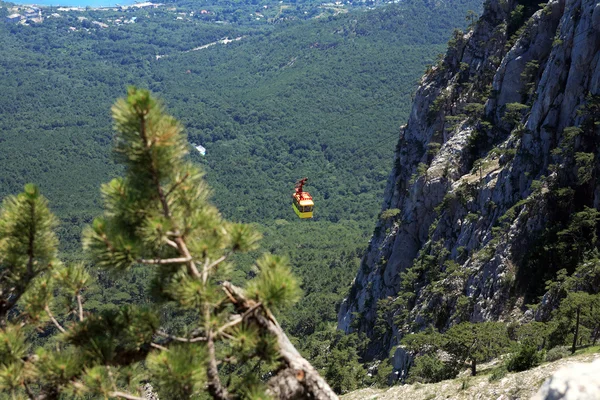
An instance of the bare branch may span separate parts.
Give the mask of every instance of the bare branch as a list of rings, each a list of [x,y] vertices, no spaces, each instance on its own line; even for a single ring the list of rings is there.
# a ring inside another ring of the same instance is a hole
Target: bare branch
[[[44,309],[47,313],[54,324],[62,333],[66,333],[66,331],[59,323],[55,318],[51,312],[48,305],[47,304],[44,308]]]
[[[170,246],[176,249],[178,249],[178,248],[177,244],[173,241],[167,238],[165,238],[165,243]]]
[[[163,265],[166,264],[187,263],[191,261],[192,257],[190,256],[188,257],[184,257],[165,259],[138,259],[137,262],[145,264]]]
[[[157,334],[164,337],[172,340],[181,342],[192,343],[204,341],[208,341],[206,337],[197,337],[187,338],[174,336],[162,331],[158,331]]]
[[[116,392],[117,390],[116,383],[114,377],[114,376],[111,369],[110,370],[110,366],[106,365],[107,372],[112,385],[114,391]]]
[[[150,346],[157,349],[164,351],[169,351],[169,349],[163,346],[156,343],[150,343]]]
[[[208,391],[214,399],[222,400],[226,400],[230,399],[230,397],[226,387],[222,385],[220,378],[218,374],[218,364],[216,358],[216,354],[214,342],[213,338],[212,333],[209,332],[207,339],[208,361],[207,375],[208,381]]]
[[[189,262],[187,263],[188,267],[188,272],[196,278],[201,278],[201,275],[197,268],[189,251],[185,242],[182,237],[176,237],[175,241],[180,251],[184,257],[189,258]]]
[[[248,316],[262,305],[262,304],[263,303],[259,302],[250,307],[247,311],[245,311],[243,315],[239,316],[233,320],[227,323],[217,330],[217,335],[223,335],[226,330],[240,323]]]
[[[25,389],[27,395],[30,400],[36,400],[36,397],[27,383],[28,382],[23,382],[23,385]]]
[[[110,392],[109,395],[110,397],[114,397],[121,398],[129,400],[147,400],[143,397],[140,397],[136,396],[126,393],[118,391],[112,391],[114,392]]]
[[[205,267],[206,273],[208,273],[211,269],[215,267],[225,260],[227,259],[228,255],[223,255],[212,263],[206,266]]]
[[[79,321],[81,322],[84,320],[83,313],[82,299],[80,294],[78,292],[76,296],[77,299],[79,315]]]

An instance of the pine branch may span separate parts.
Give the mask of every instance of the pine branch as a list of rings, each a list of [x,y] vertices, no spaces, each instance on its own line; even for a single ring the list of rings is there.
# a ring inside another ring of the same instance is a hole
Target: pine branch
[[[48,305],[45,305],[44,310],[46,311],[54,325],[58,328],[60,332],[65,333],[66,333],[66,331],[55,318],[51,312]]]
[[[178,248],[177,244],[173,241],[167,238],[165,238],[165,243],[173,248],[178,249]]]
[[[208,274],[212,268],[214,268],[227,259],[230,254],[227,254],[222,256],[216,260],[212,263],[209,264],[209,259],[207,258],[203,268],[202,277],[204,283],[207,283],[206,282],[208,278]]]
[[[77,292],[76,299],[77,299],[79,316],[79,321],[81,322],[84,320],[83,311],[82,299],[80,294],[78,293]]]
[[[267,393],[276,398],[284,399],[299,398],[308,398],[328,400],[338,400],[337,396],[325,381],[308,361],[304,359],[290,341],[271,313],[265,307],[261,305],[262,312],[255,312],[252,317],[254,322],[262,329],[276,337],[280,355],[286,367],[281,370],[267,382]],[[222,286],[227,295],[235,300],[234,304],[238,311],[246,312],[254,306],[253,302],[246,298],[242,290],[228,282],[224,282]]]
[[[29,226],[28,239],[28,247],[27,252],[28,256],[27,271],[28,276],[34,276],[33,267],[34,262],[35,228],[35,202],[33,201],[31,202],[30,213],[31,225]]]
[[[212,334],[213,333],[209,333],[207,339],[208,361],[207,375],[208,381],[208,391],[214,399],[223,400],[229,400],[230,396],[226,388],[222,384],[219,377],[218,372],[218,364],[216,358],[216,354],[214,340]]]
[[[163,346],[156,343],[150,343],[150,346],[157,349],[164,351],[169,351],[169,349]]]
[[[160,265],[168,264],[187,263],[191,261],[192,259],[191,255],[188,257],[173,258],[167,259],[138,259],[137,262],[145,264]]]
[[[196,278],[201,278],[201,275],[196,266],[189,251],[185,242],[182,237],[176,237],[175,241],[180,251],[183,255],[184,257],[189,258],[191,259],[188,263],[188,265],[189,273]]]
[[[215,349],[214,336],[211,325],[211,306],[207,303],[203,303],[204,325],[207,342],[208,363],[207,368],[208,392],[214,399],[221,400],[227,400],[231,398],[226,387],[222,385],[219,375]]]
[[[244,314],[233,320],[227,323],[217,330],[217,335],[223,335],[227,329],[237,325],[242,322],[252,313],[260,307],[262,306],[262,302],[258,302],[251,307],[246,311],[245,310]]]
[[[170,190],[166,193],[166,197],[167,197],[179,186],[189,177],[189,172],[186,172],[185,176],[180,180],[175,183]]]
[[[207,337],[199,337],[187,338],[174,336],[162,331],[158,331],[157,334],[173,341],[177,341],[181,342],[192,343],[203,341],[207,341]]]
[[[27,382],[23,382],[23,385],[25,389],[27,395],[30,400],[35,400],[37,399],[35,395],[32,391]]]
[[[151,150],[152,144],[148,140],[146,133],[146,113],[139,114],[140,120],[140,135],[143,141],[144,146],[149,153],[151,158],[150,169],[150,173],[162,207],[163,215],[172,222],[172,214],[165,194],[160,181],[158,172],[155,163],[154,154]],[[201,276],[195,265],[195,264],[185,242],[180,235],[175,240],[176,245],[183,257],[187,259],[187,262],[189,273],[196,278],[200,278]]]
[[[112,391],[114,392],[110,392],[109,395],[110,397],[114,397],[121,398],[129,400],[147,400],[146,398],[142,397],[135,396],[130,394],[118,391]]]

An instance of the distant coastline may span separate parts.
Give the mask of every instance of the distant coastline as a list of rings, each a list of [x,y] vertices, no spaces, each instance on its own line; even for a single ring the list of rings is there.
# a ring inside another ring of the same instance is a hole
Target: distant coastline
[[[135,4],[136,0],[21,0],[23,1],[15,0],[11,0],[11,3],[18,5],[31,5],[43,7],[47,7],[51,6],[56,7],[91,7],[95,8],[104,7],[114,7],[118,5],[125,6],[129,6]]]

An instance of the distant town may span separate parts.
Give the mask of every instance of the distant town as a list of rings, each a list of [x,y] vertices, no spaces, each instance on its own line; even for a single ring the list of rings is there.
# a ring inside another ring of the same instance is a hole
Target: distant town
[[[15,6],[8,8],[10,14],[6,18],[6,22],[24,25],[36,24],[43,23],[45,18],[61,18],[65,12],[84,12],[92,10],[109,11],[123,11],[147,8],[157,8],[165,5],[161,3],[142,2],[124,6],[118,5],[114,7],[98,7],[94,8],[88,7],[58,7],[29,5]],[[136,22],[137,17],[126,17],[107,20],[107,22],[117,25],[127,24]],[[90,21],[90,23],[101,28],[108,28],[109,24],[98,21]],[[89,19],[81,15],[78,19],[81,22]],[[69,27],[69,30],[76,31],[77,27]]]
[[[399,2],[400,0],[383,1],[365,0],[353,0],[355,1],[314,2],[308,2],[297,5],[282,1],[262,1],[259,5],[248,2],[233,5],[226,2],[210,1],[203,3],[203,8],[199,8],[192,3],[180,2],[167,4],[148,2],[139,2],[129,5],[117,5],[109,7],[56,6],[26,5],[17,5],[0,2],[0,6],[4,5],[8,12],[4,19],[5,23],[29,26],[42,23],[50,19],[58,19],[68,16],[77,18],[78,24],[65,26],[70,31],[75,32],[80,30],[105,29],[110,27],[136,23],[140,17],[152,17],[152,13],[146,13],[142,15],[132,15],[132,12],[145,10],[149,11],[158,9],[171,15],[172,19],[176,21],[192,21],[197,19],[219,23],[274,23],[278,21],[289,19],[303,19],[318,18],[348,12],[349,9],[358,7],[367,9],[376,7],[380,5]],[[91,11],[101,11],[107,12],[105,17],[99,16],[97,12],[92,17],[87,13]]]

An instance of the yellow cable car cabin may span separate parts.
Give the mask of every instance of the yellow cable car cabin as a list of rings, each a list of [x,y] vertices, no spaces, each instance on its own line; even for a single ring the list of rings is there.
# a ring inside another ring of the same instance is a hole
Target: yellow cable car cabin
[[[309,193],[302,190],[307,178],[303,178],[296,184],[295,191],[292,196],[293,200],[292,206],[295,213],[302,219],[309,218],[313,218],[313,211],[314,203],[312,197]]]

